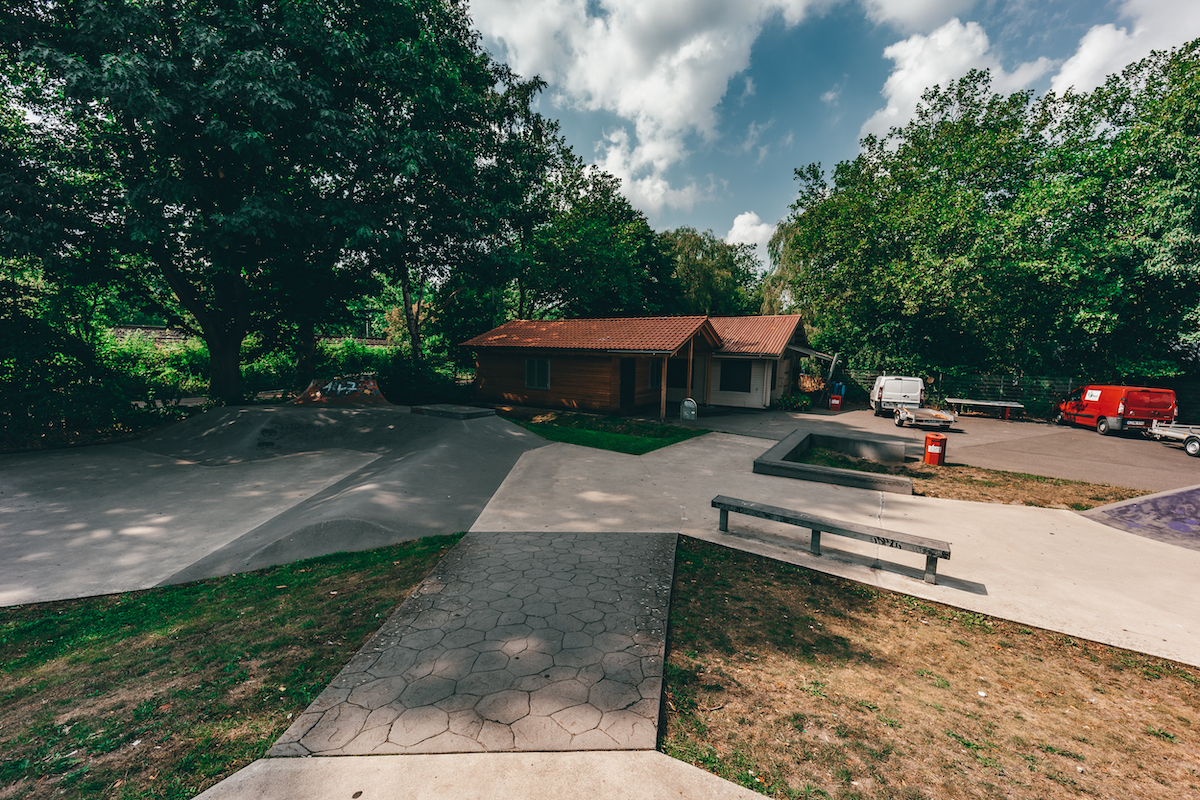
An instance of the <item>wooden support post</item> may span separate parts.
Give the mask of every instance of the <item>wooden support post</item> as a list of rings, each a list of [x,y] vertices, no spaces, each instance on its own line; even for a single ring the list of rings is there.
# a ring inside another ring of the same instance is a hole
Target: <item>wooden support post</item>
[[[667,400],[667,380],[668,362],[669,356],[664,355],[662,359],[662,366],[660,378],[660,419],[665,421]]]
[[[814,555],[821,555],[821,531],[812,528],[810,540],[810,552]]]
[[[707,355],[706,368],[706,383],[704,397],[704,405],[710,405],[710,401],[712,370],[712,363],[713,361],[711,352]]]
[[[695,338],[694,336],[689,341],[688,366],[684,399],[691,397],[693,392],[692,382],[693,378],[694,346]]]

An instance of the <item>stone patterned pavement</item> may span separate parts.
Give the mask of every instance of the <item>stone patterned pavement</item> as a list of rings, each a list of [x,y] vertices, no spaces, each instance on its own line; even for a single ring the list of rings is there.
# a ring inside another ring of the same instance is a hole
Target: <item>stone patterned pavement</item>
[[[535,751],[653,749],[656,744],[668,608],[673,572],[676,533],[471,533],[465,536],[270,750],[271,757],[496,751]]]

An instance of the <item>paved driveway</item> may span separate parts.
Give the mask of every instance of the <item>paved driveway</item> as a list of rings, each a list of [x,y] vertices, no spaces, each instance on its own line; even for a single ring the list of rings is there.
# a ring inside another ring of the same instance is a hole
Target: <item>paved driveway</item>
[[[948,433],[947,461],[981,467],[1160,491],[1200,484],[1200,459],[1187,456],[1179,446],[1163,444],[1134,435],[1104,437],[1089,429],[1040,422],[1008,421],[986,417],[964,416]],[[920,455],[926,431],[909,427],[897,428],[890,418],[875,417],[869,409],[834,412],[734,411],[700,418],[699,426],[736,434],[780,440],[797,428],[847,435],[859,435],[904,443],[912,455]]]

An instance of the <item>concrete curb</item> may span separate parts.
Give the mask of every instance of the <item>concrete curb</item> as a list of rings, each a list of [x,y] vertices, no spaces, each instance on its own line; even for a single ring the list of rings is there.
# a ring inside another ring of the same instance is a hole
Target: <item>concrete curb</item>
[[[796,430],[753,462],[753,473],[813,481],[898,494],[910,495],[914,492],[911,478],[799,463],[793,460],[812,447],[827,447],[852,455],[882,461],[903,462],[906,448],[900,444],[848,437],[839,437]]]

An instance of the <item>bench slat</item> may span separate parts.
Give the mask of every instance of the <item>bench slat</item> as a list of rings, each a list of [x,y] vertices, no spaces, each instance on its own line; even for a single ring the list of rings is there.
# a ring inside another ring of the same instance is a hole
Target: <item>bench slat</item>
[[[807,527],[815,531],[827,532],[877,544],[946,559],[950,559],[950,544],[944,541],[856,524],[760,503],[722,496],[718,496],[712,500],[712,506],[726,512],[733,511],[779,522]],[[727,521],[727,514],[722,515]]]
[[[1022,403],[1014,401],[998,401],[978,400],[959,398],[946,398],[945,402],[949,404],[958,405],[967,405],[988,406],[1012,408],[1025,408]]]

